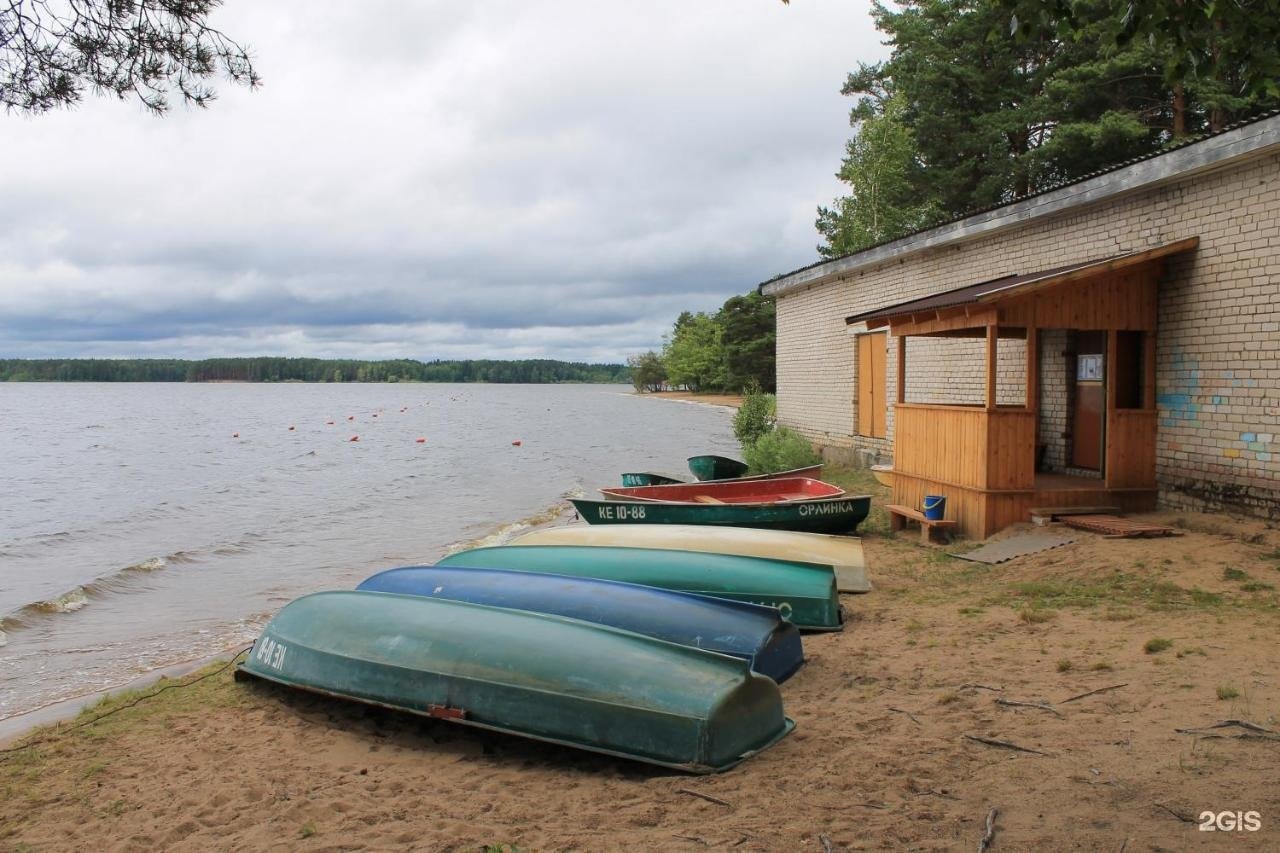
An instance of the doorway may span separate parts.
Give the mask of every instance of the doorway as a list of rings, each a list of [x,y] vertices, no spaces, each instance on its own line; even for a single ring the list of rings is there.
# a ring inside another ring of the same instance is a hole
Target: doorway
[[[1101,472],[1103,468],[1104,454],[1107,392],[1106,387],[1106,332],[1077,332],[1075,352],[1075,385],[1072,432],[1072,467]]]

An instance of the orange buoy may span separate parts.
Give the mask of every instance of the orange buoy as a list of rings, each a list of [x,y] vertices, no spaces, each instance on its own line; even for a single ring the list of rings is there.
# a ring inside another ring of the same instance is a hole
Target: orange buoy
[[[348,440],[351,442],[357,442],[359,441],[359,437],[358,435],[354,435]]]
[[[239,434],[240,435],[238,432],[234,432],[232,435],[233,438],[239,438]]]
[[[415,441],[415,443],[422,444],[426,443],[426,438],[424,437],[418,437]]]
[[[522,446],[522,440],[517,439],[517,440],[512,441],[512,446],[516,446],[517,447]]]

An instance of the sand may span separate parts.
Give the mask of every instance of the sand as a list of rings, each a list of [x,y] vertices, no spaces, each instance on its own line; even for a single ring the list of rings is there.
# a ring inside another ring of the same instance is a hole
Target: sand
[[[1147,517],[1177,523],[1186,535],[1164,540],[1106,540],[1082,532],[1075,544],[992,567],[967,563],[915,543],[871,534],[864,543],[875,592],[843,599],[852,619],[844,633],[807,636],[808,664],[781,689],[797,730],[776,746],[722,776],[691,777],[632,763],[253,684],[233,683],[227,672],[149,700],[78,731],[51,734],[52,743],[0,758],[0,849],[92,849],[469,850],[508,843],[522,850],[976,850],[989,811],[997,809],[993,850],[1280,850],[1280,741],[1227,728],[1214,738],[1177,732],[1233,718],[1280,730],[1280,602],[1280,533],[1261,522],[1165,511]],[[1206,811],[1259,811],[1258,832],[1201,832],[1195,821]],[[969,736],[1005,741],[1039,752],[1019,752],[970,740]],[[1046,704],[1049,709],[998,705],[995,700]],[[1153,638],[1170,641],[1162,652],[1143,649]],[[1068,703],[1070,696],[1121,685]],[[869,529],[884,529],[879,511]]]
[[[698,393],[683,391],[662,391],[660,392],[645,392],[642,396],[648,398],[660,399],[717,406],[737,409],[742,404],[742,395],[714,393]]]

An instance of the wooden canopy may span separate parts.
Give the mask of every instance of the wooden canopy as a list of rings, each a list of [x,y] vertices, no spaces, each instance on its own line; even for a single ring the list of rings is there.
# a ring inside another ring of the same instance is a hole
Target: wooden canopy
[[[1053,326],[1086,329],[1126,328],[1153,331],[1154,305],[1143,305],[1140,293],[1125,293],[1122,273],[1195,248],[1200,240],[1196,236],[1154,248],[1025,274],[1010,275],[848,317],[846,324],[865,323],[869,330],[888,326],[893,335],[951,334],[998,324],[1020,328]],[[1044,309],[1039,311],[1028,297],[1044,294],[1068,284],[1076,284],[1081,291],[1095,286],[1106,293],[1072,292],[1072,299],[1034,300]],[[1098,305],[1108,305],[1112,313],[1106,317],[1098,316]],[[1029,310],[1016,311],[1018,303]]]
[[[1155,446],[1157,415],[1155,399],[1158,283],[1165,257],[1197,248],[1198,238],[1193,237],[1151,249],[1027,274],[1006,276],[847,318],[849,324],[864,323],[871,329],[888,326],[897,343],[893,503],[917,507],[926,495],[948,497],[947,513],[967,535],[984,538],[1004,526],[1025,519],[1031,506],[1117,505],[1132,510],[1152,508],[1155,500]],[[1103,442],[1098,477],[1059,476],[1051,487],[1035,468],[1040,426],[1040,373],[1038,336],[1041,329],[1063,329],[1100,334],[1105,342],[1105,400],[1100,427]],[[985,337],[985,383],[983,404],[908,403],[906,391],[908,373],[906,340],[909,336]],[[1025,393],[1021,404],[1000,405],[997,398],[997,348],[999,338],[1025,338]],[[1122,341],[1128,381],[1123,402],[1118,394]]]

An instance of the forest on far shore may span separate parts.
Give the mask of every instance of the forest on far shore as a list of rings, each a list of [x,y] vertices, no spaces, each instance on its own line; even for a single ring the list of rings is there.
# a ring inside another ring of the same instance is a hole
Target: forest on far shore
[[[0,359],[0,381],[148,382],[204,382],[227,381],[256,382],[412,382],[548,384],[555,383],[629,383],[630,370],[622,364],[593,364],[541,359],[515,360],[468,360],[424,362],[406,359],[376,361],[306,358],[256,357],[191,360],[173,359]]]

